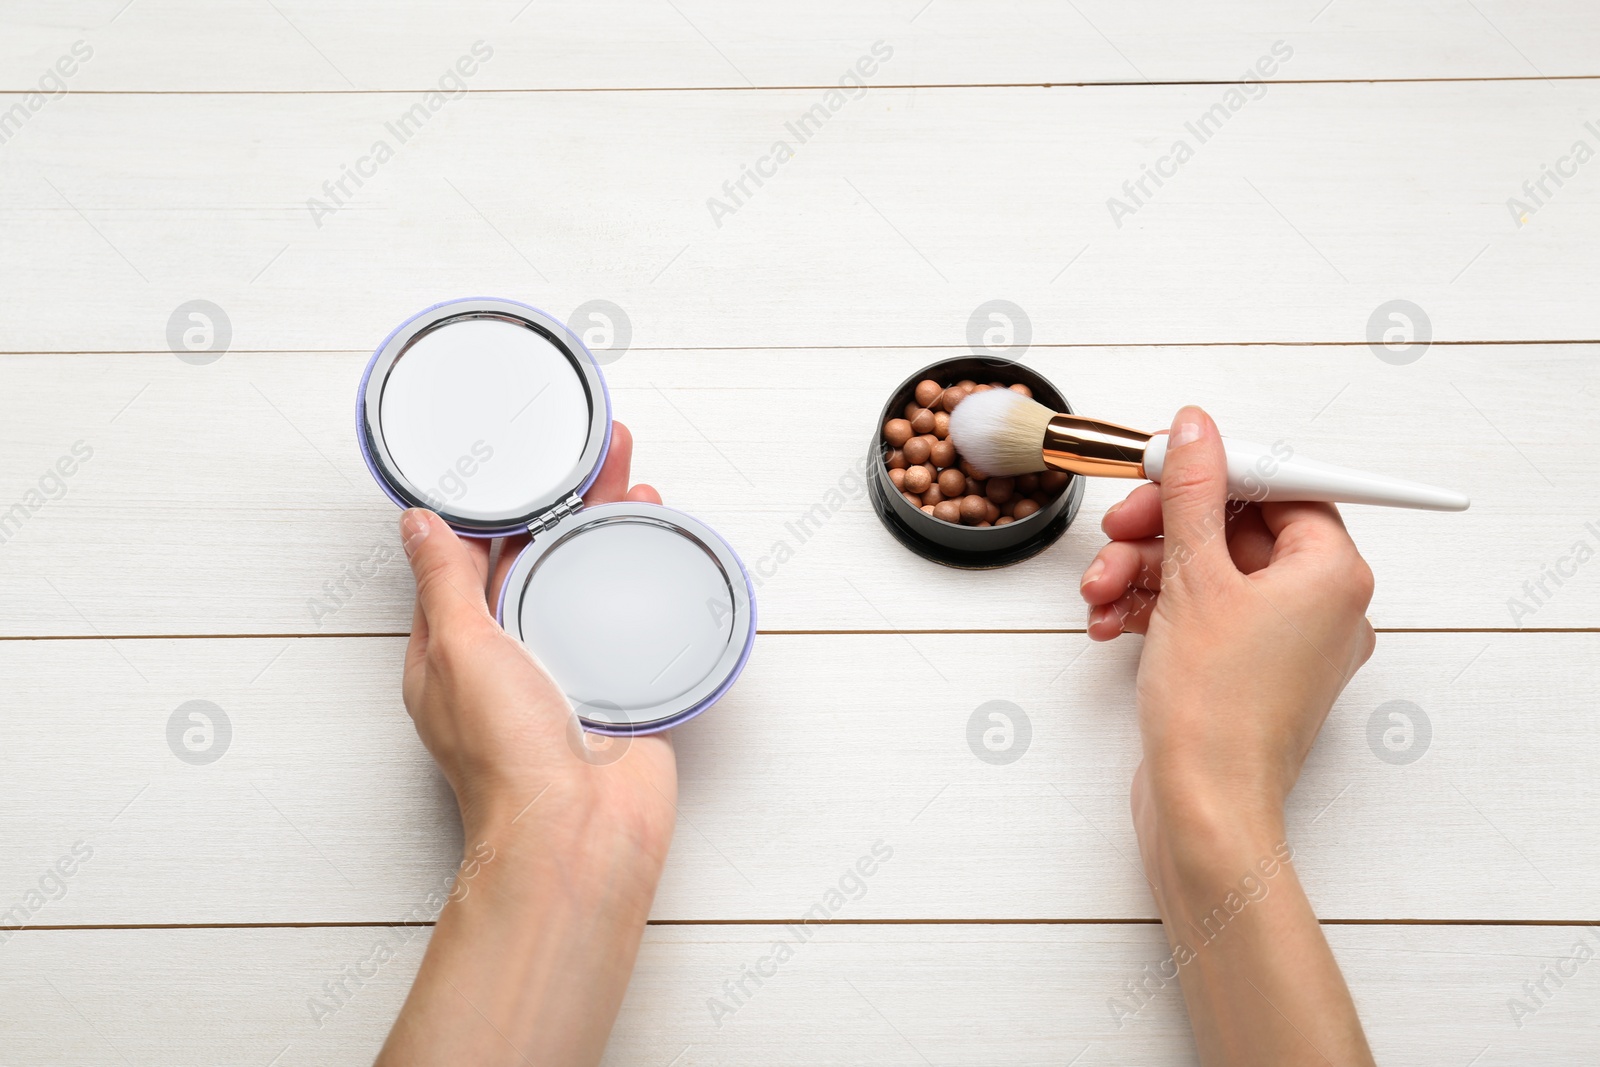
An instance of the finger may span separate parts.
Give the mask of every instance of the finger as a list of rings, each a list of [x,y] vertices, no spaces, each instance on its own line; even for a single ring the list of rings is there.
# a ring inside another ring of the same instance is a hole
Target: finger
[[[415,578],[419,605],[426,618],[429,634],[466,621],[481,619],[487,612],[483,591],[483,575],[477,568],[474,554],[442,519],[425,509],[413,508],[402,514],[401,521],[402,542]]]
[[[631,433],[622,422],[613,422],[611,442],[604,464],[595,481],[584,496],[585,504],[596,504],[614,502],[624,499],[628,488],[633,444]]]
[[[663,503],[658,491],[648,484],[640,483],[629,489],[626,497],[628,501],[654,504],[659,505]]]
[[[487,607],[491,614],[497,614],[502,588],[509,573],[517,558],[530,542],[529,534],[521,534],[507,537],[502,545],[501,552],[487,586]]]
[[[424,680],[421,670],[426,658],[429,632],[426,617],[419,599],[414,604],[412,627],[406,650],[402,678],[402,693],[409,715],[414,694],[420,695],[419,687]]]
[[[1181,582],[1183,572],[1192,568],[1201,575],[1219,573],[1223,567],[1233,569],[1227,554],[1223,528],[1227,495],[1226,457],[1220,435],[1212,419],[1198,407],[1186,406],[1174,417],[1161,472],[1160,492],[1162,504],[1163,534],[1166,544],[1170,579],[1175,576]]]
[[[1150,538],[1139,541],[1114,541],[1102,548],[1086,570],[1080,585],[1080,594],[1089,605],[1108,604],[1123,596],[1132,588],[1160,591],[1163,550],[1161,539]]]
[[[410,646],[417,646],[424,649],[428,636],[428,631],[426,615],[422,608],[421,601],[417,600],[414,604]],[[408,646],[408,665],[410,661],[411,647]]]
[[[1355,546],[1336,507],[1327,503],[1302,502],[1262,503],[1261,510],[1264,523],[1276,539],[1272,559],[1276,561],[1307,553],[1354,552]]]
[[[491,538],[460,537],[460,541],[466,550],[478,577],[478,585],[482,587],[487,577],[493,542]]]
[[[1090,610],[1087,632],[1092,641],[1109,641],[1125,632],[1142,634],[1148,631],[1149,619],[1158,600],[1158,594],[1145,590],[1135,590],[1109,604],[1098,605]]]
[[[1227,534],[1229,551],[1235,565],[1242,573],[1250,574],[1265,567],[1270,563],[1275,545],[1275,538],[1263,519],[1259,505],[1249,504],[1234,512],[1233,507],[1239,501],[1232,501],[1230,505]]]
[[[1146,483],[1137,487],[1122,501],[1108,510],[1102,521],[1102,529],[1108,537],[1114,540],[1126,540],[1141,539],[1160,535],[1162,531],[1162,520],[1160,486],[1150,483]]]

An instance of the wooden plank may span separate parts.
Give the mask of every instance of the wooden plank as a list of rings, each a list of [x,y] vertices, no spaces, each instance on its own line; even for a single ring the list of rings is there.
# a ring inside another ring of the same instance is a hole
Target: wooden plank
[[[613,1065],[880,1064],[1194,1064],[1193,1044],[1176,986],[1150,979],[1151,994],[1136,1013],[1114,1014],[1109,1005],[1168,955],[1157,926],[835,926],[815,927],[804,943],[778,926],[651,927],[604,1062]],[[30,931],[13,936],[0,959],[0,1011],[14,1062],[221,1064],[259,1065],[276,1054],[278,1065],[367,1063],[380,1045],[419,962],[428,930],[401,944],[397,930],[317,929]],[[1590,1026],[1600,1003],[1593,962],[1574,962],[1576,945],[1594,951],[1593,927],[1328,927],[1379,1062],[1577,1065],[1591,1063],[1589,1048],[1572,1036]],[[782,940],[793,954],[784,962],[716,1025],[707,1004],[743,971],[771,955]],[[1518,1026],[1507,1004],[1557,966],[1570,972]],[[396,953],[381,969],[368,963],[379,944]],[[342,979],[350,995],[329,996],[322,985]],[[139,981],[130,981],[127,960],[139,960]],[[312,1012],[313,998],[338,1010]],[[352,981],[347,973],[359,966],[369,977]]]
[[[1367,342],[1373,312],[1396,298],[1422,307],[1435,340],[1596,340],[1600,325],[1584,271],[1573,269],[1600,240],[1600,187],[1580,168],[1519,226],[1506,203],[1579,141],[1600,144],[1584,123],[1600,113],[1600,83],[1494,83],[1279,85],[1254,102],[1215,85],[1140,88],[878,89],[852,101],[813,90],[729,93],[470,94],[442,107],[402,142],[389,128],[412,105],[392,95],[67,97],[50,102],[7,143],[0,192],[10,254],[0,264],[6,306],[0,351],[166,351],[168,318],[186,301],[205,298],[226,310],[236,349],[368,349],[399,320],[442,297],[485,292],[526,297],[564,313],[596,297],[625,307],[637,347],[965,345],[974,310],[999,297],[1027,309],[1035,343]],[[816,105],[830,117],[801,141],[787,128]],[[1226,118],[1202,139],[1187,128],[1214,107]],[[758,164],[774,175],[759,188],[741,175]],[[1180,166],[1166,158],[1180,138],[1194,154]],[[1172,173],[1158,189],[1144,174],[1147,165]],[[342,175],[349,165],[368,170],[359,187]],[[795,154],[778,165],[780,138]]]
[[[78,440],[94,452],[37,512],[8,521],[0,551],[0,633],[15,635],[397,633],[410,629],[412,583],[395,546],[395,509],[377,490],[356,451],[350,408],[365,356],[234,353],[206,367],[162,355],[0,356],[0,443],[11,472],[0,486],[0,516],[26,496]],[[1349,507],[1348,522],[1379,576],[1372,615],[1379,627],[1594,627],[1600,624],[1600,566],[1574,567],[1574,544],[1600,545],[1600,479],[1588,457],[1600,451],[1600,428],[1587,410],[1600,373],[1596,346],[1436,347],[1414,365],[1394,367],[1358,347],[1034,349],[1026,357],[1081,409],[1132,425],[1163,426],[1183,401],[1206,403],[1228,433],[1259,440],[1284,439],[1303,454],[1463,489],[1475,498],[1472,511],[1451,515]],[[1078,523],[1046,553],[1016,567],[981,573],[954,571],[914,557],[882,528],[850,472],[864,459],[882,401],[903,376],[952,352],[948,350],[632,352],[606,367],[617,411],[637,436],[636,476],[725,533],[757,576],[762,627],[770,630],[1082,628],[1076,577],[1102,542],[1098,517],[1130,487],[1114,480],[1091,482]]]
[[[1082,635],[916,635],[763,636],[744,678],[718,707],[678,732],[681,818],[654,914],[658,919],[789,920],[878,840],[895,850],[850,919],[1128,919],[1154,916],[1127,812],[1127,788],[1139,756],[1131,693],[1138,646],[1088,647]],[[295,639],[0,642],[0,670],[10,694],[0,733],[9,768],[0,860],[16,896],[80,839],[94,850],[63,897],[39,907],[27,925],[253,922],[389,922],[403,919],[454,866],[461,847],[452,795],[416,738],[399,699],[400,639]],[[1590,713],[1600,688],[1600,636],[1592,634],[1382,635],[1377,654],[1337,706],[1291,803],[1291,837],[1303,876],[1324,918],[1592,920],[1600,909],[1595,851],[1585,842],[1600,812],[1600,786],[1586,770],[1600,760],[1600,727]],[[222,754],[207,765],[181,761],[168,744],[169,721],[191,700],[212,701],[229,725],[193,746]],[[967,731],[993,725],[981,707],[996,700],[1014,703],[1011,764],[981,759]],[[1383,732],[1408,725],[1389,716],[1391,701],[1408,701],[1414,763],[1380,757]]]
[[[1560,76],[1594,74],[1593,54],[1600,32],[1591,10],[1577,0],[1528,6],[1508,2],[1396,4],[1357,0],[1328,5],[1280,0],[1189,5],[1170,0],[1129,4],[1086,0],[1067,5],[1018,0],[978,5],[920,0],[763,4],[759,9],[726,0],[690,0],[669,5],[636,0],[528,4],[523,0],[470,0],[443,8],[397,9],[368,0],[218,6],[198,0],[143,0],[129,11],[113,0],[64,4],[38,0],[8,5],[0,59],[5,89],[28,89],[77,38],[91,42],[95,55],[68,83],[76,90],[198,91],[409,90],[431,87],[474,40],[492,45],[495,57],[473,86],[506,89],[831,84],[877,39],[892,43],[895,58],[883,76],[898,84],[1109,82],[1236,79],[1280,39],[1295,48],[1287,77],[1325,79]]]

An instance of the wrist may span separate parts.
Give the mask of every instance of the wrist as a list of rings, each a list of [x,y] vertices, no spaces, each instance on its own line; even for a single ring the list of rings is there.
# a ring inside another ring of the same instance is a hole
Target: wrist
[[[1257,859],[1287,853],[1283,805],[1268,795],[1236,785],[1222,788],[1168,770],[1151,774],[1149,763],[1141,767],[1134,789],[1135,824],[1143,857],[1151,874],[1206,880],[1243,874]]]
[[[1244,902],[1259,900],[1288,869],[1294,853],[1286,838],[1281,812],[1219,802],[1207,796],[1192,794],[1165,800],[1137,824],[1140,849],[1146,872],[1157,891],[1157,903],[1164,921],[1178,928],[1187,927],[1220,907],[1232,912]]]
[[[1209,768],[1195,768],[1194,761],[1164,760],[1149,756],[1140,767],[1141,822],[1149,823],[1177,841],[1194,837],[1214,845],[1256,845],[1268,838],[1279,840],[1283,835],[1285,790],[1258,775],[1216,772]]]
[[[591,930],[614,929],[621,937],[636,937],[648,918],[663,865],[627,843],[613,838],[578,840],[565,835],[521,832],[520,824],[514,833],[501,832],[465,838],[464,857],[448,897],[458,912],[462,908],[481,917],[500,916],[506,930],[525,926],[527,917],[537,917],[536,927],[558,919],[562,926]]]
[[[465,868],[476,854],[492,851],[498,876],[506,885],[532,887],[554,879],[570,891],[585,894],[629,894],[643,899],[647,908],[664,865],[671,839],[672,809],[663,799],[664,813],[622,812],[592,792],[559,780],[537,789],[495,791],[462,806]]]

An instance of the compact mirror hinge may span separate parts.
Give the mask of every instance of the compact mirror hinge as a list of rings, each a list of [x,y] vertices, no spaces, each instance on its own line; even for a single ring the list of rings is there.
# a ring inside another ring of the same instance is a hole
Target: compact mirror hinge
[[[583,507],[583,502],[580,496],[575,493],[567,498],[557,502],[530,522],[527,527],[531,537],[536,537]]]

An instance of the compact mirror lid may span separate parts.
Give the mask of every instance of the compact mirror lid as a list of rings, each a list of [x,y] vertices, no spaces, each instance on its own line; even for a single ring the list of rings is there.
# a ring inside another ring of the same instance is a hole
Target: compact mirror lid
[[[713,531],[694,518],[658,505],[624,502],[585,507],[537,536],[512,565],[500,602],[500,623],[535,655],[561,687],[586,726],[599,732],[623,734],[653,732],[681,722],[709,706],[732,684],[746,662],[755,635],[755,608],[749,581],[734,551]]]
[[[404,323],[377,349],[363,379],[357,407],[361,444],[376,478],[398,505],[429,507],[462,532],[491,536],[520,529],[557,503],[583,491],[595,478],[610,442],[610,402],[598,367],[577,337],[556,319],[534,308],[512,301],[474,298],[438,304]]]

